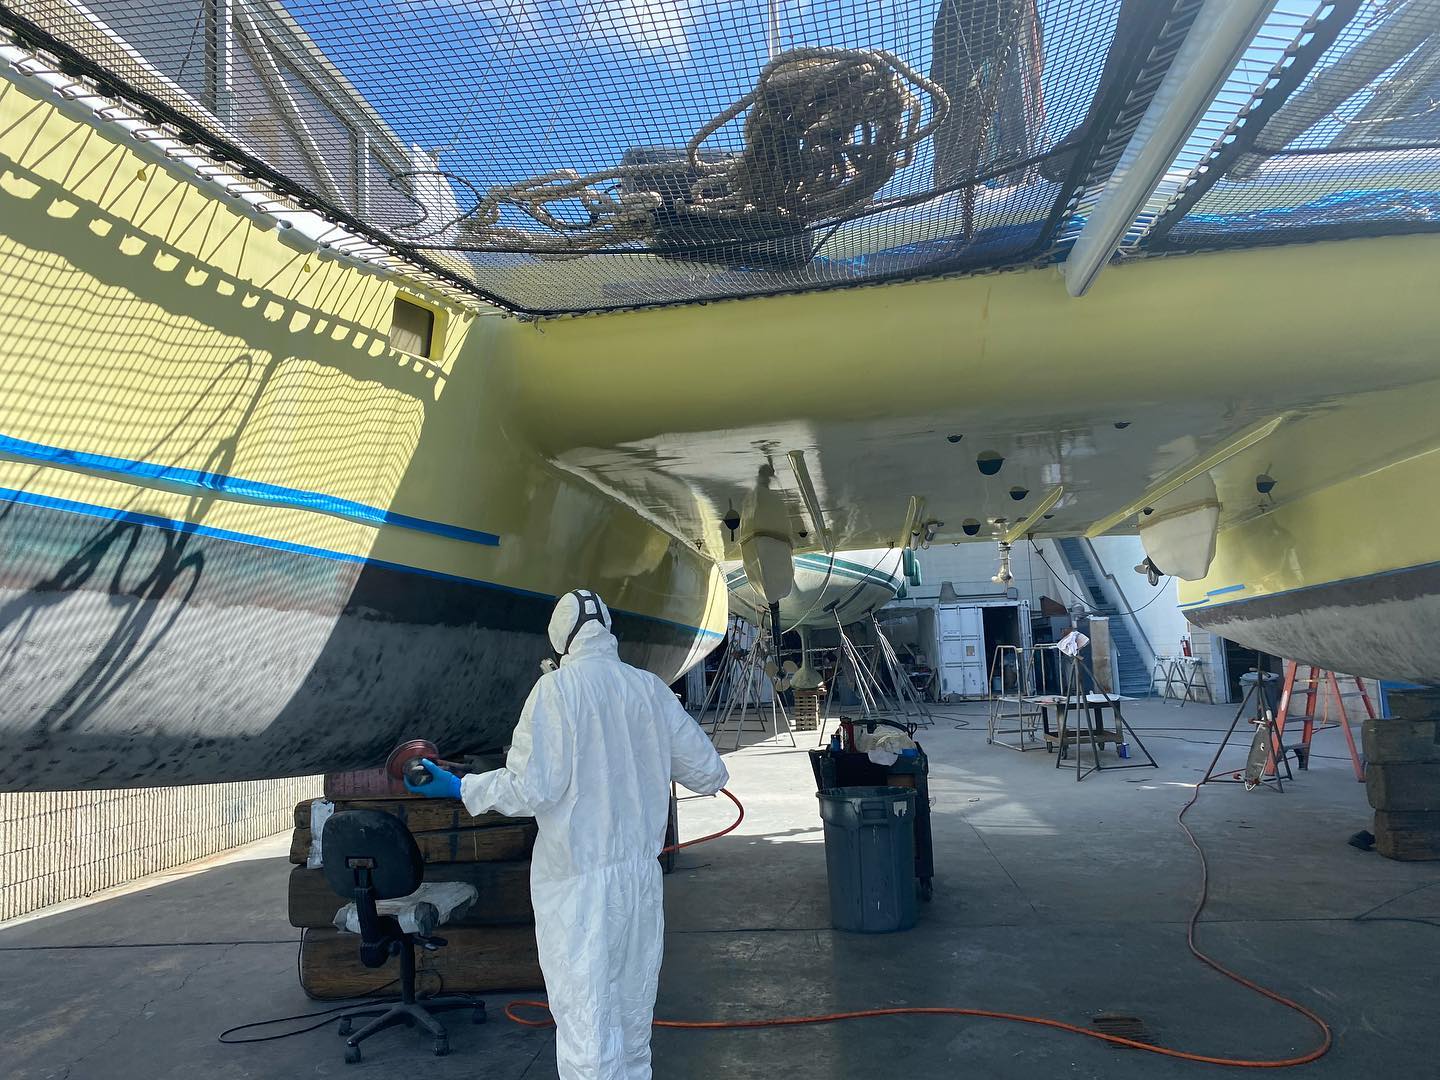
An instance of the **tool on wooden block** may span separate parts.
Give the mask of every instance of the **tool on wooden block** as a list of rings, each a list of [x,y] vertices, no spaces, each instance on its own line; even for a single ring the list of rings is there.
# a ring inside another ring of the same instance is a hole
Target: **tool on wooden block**
[[[423,765],[426,759],[446,770],[458,775],[466,770],[463,765],[443,760],[435,743],[425,739],[412,739],[401,743],[392,750],[385,763],[385,772],[394,780],[406,782],[415,787],[423,787],[433,782],[435,776]]]

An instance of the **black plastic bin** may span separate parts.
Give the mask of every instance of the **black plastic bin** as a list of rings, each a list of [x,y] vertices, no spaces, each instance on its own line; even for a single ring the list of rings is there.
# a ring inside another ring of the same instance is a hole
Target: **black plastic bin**
[[[817,792],[824,831],[832,926],[839,930],[866,933],[887,933],[914,927],[918,912],[914,858],[915,789],[899,787],[841,787]]]
[[[901,757],[889,766],[874,763],[864,754],[825,749],[808,751],[818,791],[839,787],[872,786],[913,787],[916,791],[914,828],[915,872],[920,884],[920,900],[930,901],[933,891],[934,865],[928,780],[928,759],[918,743],[915,757]]]

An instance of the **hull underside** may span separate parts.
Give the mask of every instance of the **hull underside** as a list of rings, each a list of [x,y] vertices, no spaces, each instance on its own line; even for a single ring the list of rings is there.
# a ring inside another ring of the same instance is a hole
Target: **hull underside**
[[[1251,648],[1284,657],[1305,659],[1326,669],[1364,676],[1440,685],[1440,667],[1434,646],[1434,628],[1440,625],[1440,564],[1430,564],[1225,604],[1186,613],[1188,618],[1202,628]]]
[[[554,598],[470,581],[369,564],[339,563],[196,534],[12,503],[0,512],[0,682],[6,689],[4,729],[11,752],[0,758],[0,790],[27,790],[187,783],[289,775],[375,766],[402,735],[431,738],[449,755],[503,746],[549,647],[544,633]],[[625,659],[672,678],[693,652],[694,630],[616,611],[616,629]]]

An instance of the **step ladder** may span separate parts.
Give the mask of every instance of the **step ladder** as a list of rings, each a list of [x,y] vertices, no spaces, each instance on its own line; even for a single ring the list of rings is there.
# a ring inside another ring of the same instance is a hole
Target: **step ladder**
[[[1357,781],[1365,782],[1365,766],[1355,741],[1344,699],[1346,695],[1342,688],[1342,680],[1354,684],[1356,694],[1362,699],[1368,719],[1377,719],[1378,715],[1361,678],[1337,673],[1293,660],[1285,660],[1284,665],[1284,679],[1276,717],[1277,728],[1283,733],[1286,722],[1298,719],[1302,722],[1301,742],[1294,747],[1298,768],[1307,771],[1313,735],[1338,726],[1345,735],[1353,771]],[[1305,696],[1304,711],[1291,717],[1290,708],[1296,692]],[[1332,692],[1338,716],[1334,721],[1329,718],[1329,702]],[[1321,716],[1317,723],[1316,713],[1317,705],[1321,706]]]

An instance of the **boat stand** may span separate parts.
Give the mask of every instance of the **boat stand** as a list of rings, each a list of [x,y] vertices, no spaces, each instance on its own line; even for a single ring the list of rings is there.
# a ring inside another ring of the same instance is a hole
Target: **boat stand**
[[[758,730],[771,733],[754,746],[785,738],[791,747],[797,747],[792,726],[779,689],[771,678],[771,697],[768,703],[760,700],[757,682],[761,675],[769,675],[766,662],[773,653],[771,634],[763,621],[757,628],[757,633],[747,648],[741,642],[743,628],[749,624],[737,617],[732,622],[731,631],[727,638],[727,651],[700,713],[701,723],[712,698],[716,698],[716,712],[707,732],[718,749],[723,749],[724,735],[733,730],[734,742],[730,749],[738,751],[753,707]],[[766,724],[767,703],[771,724]]]
[[[1273,784],[1276,791],[1283,793],[1284,779],[1294,779],[1283,740],[1283,729],[1271,711],[1265,707],[1261,691],[1261,682],[1257,679],[1246,694],[1199,784],[1214,783],[1242,783],[1248,791],[1265,784]],[[1255,705],[1255,715],[1248,718],[1255,727],[1245,767],[1242,771],[1228,768],[1217,771],[1219,761],[1252,701]]]

